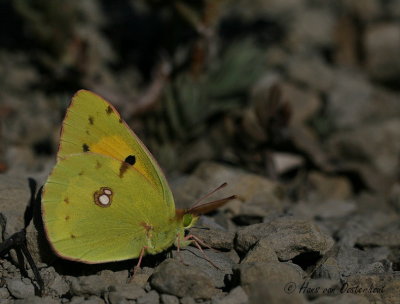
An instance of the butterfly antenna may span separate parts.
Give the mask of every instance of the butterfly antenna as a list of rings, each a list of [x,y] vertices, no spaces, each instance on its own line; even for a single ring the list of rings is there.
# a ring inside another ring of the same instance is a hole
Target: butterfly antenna
[[[197,206],[195,206],[187,210],[186,212],[196,216],[201,216],[199,215],[205,214],[214,210],[222,206],[228,202],[234,199],[238,199],[236,195],[233,195],[228,197],[221,199],[213,201]]]
[[[218,187],[213,190],[197,200],[190,208],[191,209],[192,209],[200,204],[203,200],[207,198],[219,190],[225,187],[226,185],[227,187],[227,183],[225,182]]]

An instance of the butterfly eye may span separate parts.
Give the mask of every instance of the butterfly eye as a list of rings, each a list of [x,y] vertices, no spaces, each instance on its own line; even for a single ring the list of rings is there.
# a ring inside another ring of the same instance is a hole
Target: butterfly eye
[[[188,213],[183,216],[183,224],[184,228],[188,228],[191,227],[193,221],[193,217],[192,215]]]

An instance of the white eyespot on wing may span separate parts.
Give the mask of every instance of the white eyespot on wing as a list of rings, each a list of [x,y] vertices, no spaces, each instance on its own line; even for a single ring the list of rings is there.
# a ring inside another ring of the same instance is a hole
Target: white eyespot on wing
[[[97,206],[104,207],[108,207],[110,206],[112,202],[113,192],[111,188],[107,187],[101,187],[100,189],[94,192],[93,196],[94,202]]]
[[[101,195],[100,194],[98,201],[103,205],[108,205],[110,201],[109,196],[108,196],[105,194]]]

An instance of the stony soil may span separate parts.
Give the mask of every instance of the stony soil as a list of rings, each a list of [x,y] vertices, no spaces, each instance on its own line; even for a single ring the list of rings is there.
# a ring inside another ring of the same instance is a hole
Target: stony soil
[[[281,0],[233,1],[215,10],[213,20],[203,24],[213,35],[206,36],[181,6],[150,1],[123,2],[113,5],[94,1],[71,1],[65,6],[53,1],[41,1],[36,8],[22,1],[0,5],[1,23],[13,28],[8,31],[1,29],[0,60],[0,190],[0,232],[4,240],[25,227],[28,247],[44,281],[44,295],[40,298],[36,280],[29,265],[21,265],[14,250],[2,254],[0,261],[0,303],[93,303],[184,304],[201,303],[224,304],[267,303],[400,303],[400,1],[353,1]],[[128,273],[137,260],[94,265],[70,262],[55,256],[45,238],[40,221],[40,201],[31,200],[31,190],[36,183],[36,194],[54,165],[59,129],[68,101],[75,91],[83,87],[93,90],[110,100],[149,147],[165,170],[178,207],[188,207],[199,197],[224,182],[229,186],[214,195],[215,199],[236,193],[237,198],[211,214],[205,215],[191,231],[214,249],[203,249],[217,268],[210,264],[196,247],[190,246],[181,251],[182,263],[174,247],[156,256],[145,256],[142,269],[127,284]]]

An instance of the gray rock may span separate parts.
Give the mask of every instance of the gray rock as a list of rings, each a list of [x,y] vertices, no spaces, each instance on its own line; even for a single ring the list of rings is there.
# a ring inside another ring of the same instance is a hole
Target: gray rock
[[[299,217],[307,219],[315,219],[324,220],[324,224],[327,222],[325,220],[334,219],[342,219],[352,214],[356,211],[357,207],[355,202],[348,200],[329,200],[321,202],[313,199],[314,200],[300,202],[295,205],[290,209],[291,213]],[[318,192],[317,196],[322,195],[324,196],[324,194]]]
[[[137,304],[157,304],[160,302],[159,295],[155,290],[152,290],[143,296],[137,299]]]
[[[47,267],[49,268],[44,268],[40,270],[40,273],[46,287],[46,292],[48,295],[52,295],[54,297],[60,297],[67,293],[69,290],[69,284],[57,273],[53,267]]]
[[[345,245],[350,247],[354,246],[359,238],[373,231],[379,230],[382,225],[388,223],[392,223],[397,221],[397,216],[389,216],[385,213],[379,212],[377,211],[367,217],[359,214],[352,215],[351,217],[347,218],[336,233],[338,239],[340,244]]]
[[[337,296],[324,296],[320,297],[311,303],[316,304],[333,304],[337,303],[350,304],[369,304],[370,302],[367,298],[361,295],[351,294],[341,294]]]
[[[272,159],[277,174],[280,175],[291,170],[301,167],[304,165],[304,158],[301,157],[297,155],[289,153],[273,153],[272,155]]]
[[[0,300],[4,300],[8,298],[9,298],[10,294],[7,288],[3,287],[1,287],[0,290]]]
[[[360,264],[366,256],[365,255],[361,250],[354,248],[349,248],[345,246],[341,246],[339,250],[337,258],[340,274],[343,276],[348,276],[350,275],[358,272],[360,268]]]
[[[400,27],[398,23],[379,23],[369,27],[368,26],[365,38],[367,60],[367,64],[368,70],[372,77],[381,80],[391,80],[400,75],[400,60],[398,55],[400,47]]]
[[[225,286],[225,279],[233,274],[233,270],[232,269],[235,264],[231,259],[229,253],[225,252],[219,252],[212,250],[207,249],[203,250],[209,260],[218,267],[218,269],[209,263],[201,251],[194,247],[190,246],[181,251],[180,253],[184,263],[190,266],[193,266],[199,268],[211,278],[214,286],[218,288],[221,288]],[[176,251],[173,251],[173,257],[180,262],[180,258]]]
[[[286,100],[292,110],[290,125],[297,127],[301,127],[308,121],[317,114],[321,106],[321,101],[317,93],[310,89],[306,89],[298,85],[294,85],[294,84],[290,82],[280,84],[282,94],[282,100]],[[301,163],[305,160],[298,155],[300,154],[289,154],[293,159],[294,157],[293,163]],[[266,93],[265,91],[262,97],[265,98]]]
[[[234,263],[238,264],[240,263],[240,259],[241,259],[237,252],[234,250],[230,250],[232,251],[226,252],[226,254]]]
[[[309,221],[301,220],[288,217],[283,217],[268,223],[255,224],[238,231],[236,241],[236,248],[241,252],[246,252],[258,241],[263,238],[268,240],[280,260],[289,260],[298,255],[305,252],[316,252],[323,254],[329,250],[333,245],[334,242],[332,238],[322,233],[316,225]]]
[[[213,280],[204,272],[198,268],[193,266],[184,266],[181,262],[171,259],[167,259],[158,266],[151,279],[151,285],[160,292],[174,295],[179,297],[190,296],[196,298],[201,298],[208,299],[219,292],[213,285]]]
[[[96,275],[90,275],[92,276],[78,277],[67,276],[66,278],[67,282],[69,282],[72,295],[100,295],[107,290],[109,286],[108,282],[105,281],[100,277]]]
[[[362,124],[372,120],[384,120],[388,118],[394,118],[400,114],[400,108],[397,95],[381,89],[374,87],[372,83],[363,75],[356,73],[350,73],[347,71],[338,73],[333,86],[328,95],[328,101],[326,105],[327,116],[328,116],[335,128],[348,130],[350,128],[357,128]],[[351,99],[351,103],[347,102]]]
[[[321,201],[339,201],[348,199],[353,195],[352,190],[350,182],[345,178],[337,176],[331,176],[315,171],[310,171],[307,177],[307,183],[309,183],[311,189],[309,189],[308,199],[314,202],[321,204]],[[307,209],[313,209],[312,207]],[[321,212],[321,210],[318,211]]]
[[[131,283],[129,284],[121,284],[114,286],[110,288],[110,292],[108,295],[108,299],[111,304],[116,304],[122,302],[120,301],[129,300],[135,300],[146,295],[146,294],[145,290],[141,287],[136,285],[136,284]]]
[[[129,302],[129,301],[125,299],[125,298],[121,296],[116,292],[109,292],[107,296],[108,302],[106,303],[113,304],[128,304]]]
[[[77,277],[67,276],[66,279],[69,282],[72,295],[92,295],[101,296],[105,292],[109,290],[110,286],[114,286],[119,284],[123,284],[126,282],[127,276],[123,275],[126,272],[117,272],[117,273],[107,270],[100,272],[100,275],[94,275]]]
[[[34,287],[29,281],[18,279],[8,279],[6,280],[7,284],[7,287],[11,295],[18,299],[23,299],[31,297],[35,295],[35,292]]]
[[[144,288],[148,282],[149,279],[152,274],[153,274],[154,270],[153,268],[145,267],[144,267],[139,270],[131,280],[132,283],[136,283],[135,284]]]
[[[244,263],[265,262],[278,262],[278,260],[277,256],[268,239],[263,238],[258,241],[254,247],[250,249],[250,251],[246,254],[245,258],[241,261],[242,265]]]
[[[233,247],[233,242],[235,235],[233,232],[211,229],[205,229],[191,228],[190,233],[196,236],[201,239],[204,243],[213,248],[216,249],[231,250]]]
[[[186,297],[183,297],[180,301],[181,304],[196,304],[196,300],[193,298],[189,296],[184,296]]]
[[[179,304],[179,299],[175,296],[167,294],[163,294],[160,296],[161,302],[161,303],[166,304]]]
[[[235,194],[239,199],[231,202],[220,208],[222,210],[228,210],[235,215],[242,214],[248,208],[256,209],[259,217],[265,216],[269,213],[277,210],[281,211],[283,208],[282,203],[281,186],[277,183],[259,175],[248,173],[242,170],[228,166],[224,166],[213,162],[202,162],[196,169],[193,175],[189,177],[185,184],[189,185],[193,185],[192,180],[196,180],[197,188],[182,185],[181,192],[185,192],[187,197],[185,200],[193,202],[198,198],[218,186],[225,182],[229,183],[227,187],[219,191],[214,197],[219,198],[226,197]],[[190,193],[191,198],[187,198]],[[237,201],[239,205],[235,204]]]
[[[308,86],[313,89],[316,89],[320,91],[327,91],[332,87],[334,78],[334,73],[331,68],[318,57],[314,56],[298,56],[292,58],[289,62],[288,67],[288,71],[289,75],[292,79]]]
[[[340,270],[336,257],[330,256],[325,259],[321,264],[316,267],[315,272],[313,276],[315,278],[328,279],[334,281],[339,282],[341,277]]]
[[[249,296],[249,303],[306,303],[303,295],[299,294],[297,288],[302,283],[302,277],[296,269],[290,265],[285,264],[283,263],[270,262],[266,263],[248,263],[239,265],[240,279],[240,284]]]
[[[103,278],[109,282],[115,284],[122,284],[126,283],[129,274],[128,270],[117,271],[107,270],[102,270],[99,274],[99,276]]]
[[[400,282],[399,277],[392,273],[389,273],[384,275],[366,275],[362,274],[352,275],[346,278],[346,281],[342,284],[343,291],[347,294],[352,293],[350,288],[359,288],[369,290],[367,292],[360,295],[367,297],[371,303],[397,303],[400,287]],[[374,289],[369,291],[371,287]]]
[[[397,139],[400,138],[400,119],[390,119],[380,122],[373,122],[366,124],[356,129],[339,132],[332,136],[327,144],[327,148],[334,157],[343,161],[337,164],[340,168],[359,171],[362,177],[371,189],[386,191],[396,179],[396,165],[398,160],[397,154],[400,153],[400,141]]]
[[[15,277],[19,277],[20,275],[20,273],[16,266],[14,265],[9,261],[5,259],[0,259],[0,272],[1,278],[5,279],[10,278],[14,279]]]
[[[400,246],[400,225],[398,224],[392,225],[392,224],[384,228],[380,231],[370,232],[359,237],[357,240],[356,244],[363,247],[385,246],[392,247],[396,247]]]
[[[91,296],[89,297],[82,302],[80,303],[85,304],[105,304],[104,300],[102,298],[95,296]]]
[[[318,47],[326,47],[333,44],[333,32],[335,24],[335,19],[330,10],[309,7],[298,12],[294,17],[292,22],[291,22],[289,35],[288,39],[290,44],[298,51],[304,50],[306,45],[307,49],[311,46]],[[317,70],[316,73],[318,75]]]
[[[244,304],[248,303],[248,296],[241,286],[236,287],[230,291],[228,295],[220,299],[213,300],[211,304]]]
[[[232,222],[228,223],[229,220],[226,215],[222,212],[217,212],[217,214],[215,214],[211,217],[212,216],[203,215],[201,216],[196,224],[195,228],[202,227],[206,227],[211,230],[226,231],[232,231],[236,228]],[[240,211],[240,204],[241,205],[240,201],[236,200],[234,200],[229,202],[229,207],[232,208],[232,204],[237,205],[239,205],[238,211],[239,209]]]
[[[84,302],[85,301],[85,297],[79,296],[75,296],[71,298],[70,303],[71,304],[80,304]]]
[[[339,268],[339,272],[342,277],[345,277],[356,274],[361,274],[378,273],[387,272],[389,269],[389,261],[383,262],[389,258],[390,252],[387,248],[383,247],[372,248],[368,250],[360,250],[356,248],[345,246],[347,245],[342,245],[338,247],[336,257],[337,264]]]
[[[19,299],[15,300],[14,304],[59,304],[60,302],[55,299],[52,298],[47,296],[41,297],[35,296],[30,297],[25,299]]]
[[[388,270],[389,263],[380,262],[380,261],[378,262],[372,262],[372,263],[365,266],[364,268],[360,269],[360,273],[363,274],[369,275],[380,274],[385,274]]]
[[[342,73],[344,74],[339,74],[328,96],[328,102],[326,106],[327,114],[336,128],[342,129],[356,126],[366,119],[372,114],[371,112],[373,104],[372,102],[373,94],[373,86],[365,78],[358,74]],[[353,101],[350,103],[347,101],[349,100]]]
[[[385,303],[394,303],[398,302],[399,297],[400,285],[400,281],[397,277],[397,279],[393,279],[386,284],[384,290],[384,292],[382,296],[384,304]]]
[[[24,214],[25,210],[28,205],[30,198],[30,191],[28,182],[28,178],[22,178],[5,174],[0,174],[0,208],[1,212],[5,217],[7,222],[5,231],[6,233],[5,237],[8,237],[24,228]]]

